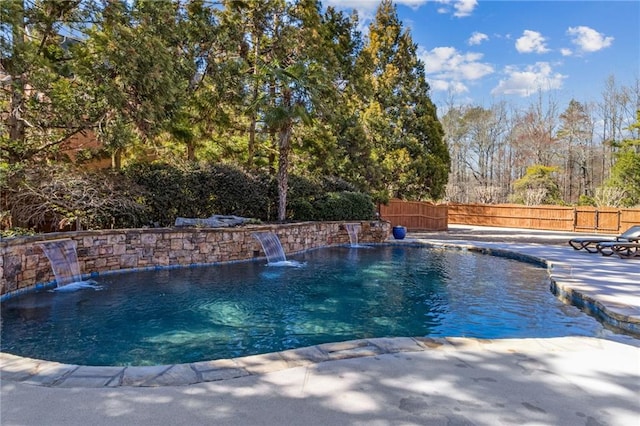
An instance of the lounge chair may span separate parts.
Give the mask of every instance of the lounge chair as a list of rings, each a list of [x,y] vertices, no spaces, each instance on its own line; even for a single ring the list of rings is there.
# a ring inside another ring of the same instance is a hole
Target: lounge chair
[[[640,242],[617,242],[612,244],[609,249],[611,252],[611,254],[607,254],[603,253],[605,255],[617,254],[620,258],[627,258],[640,257]]]
[[[576,250],[583,249],[590,253],[595,253],[599,252],[604,255],[610,255],[614,253],[607,250],[607,245],[611,243],[622,242],[632,242],[630,243],[640,242],[640,225],[634,225],[618,236],[613,240],[599,237],[579,238],[571,239],[568,243]],[[603,246],[599,249],[599,245]]]

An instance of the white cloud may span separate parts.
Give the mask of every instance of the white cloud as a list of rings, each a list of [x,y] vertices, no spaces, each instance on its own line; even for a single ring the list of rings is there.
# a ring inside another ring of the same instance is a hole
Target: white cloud
[[[333,6],[339,9],[353,9],[357,10],[359,14],[364,13],[370,13],[376,10],[380,2],[376,0],[328,0],[324,3],[328,6]]]
[[[577,27],[571,27],[567,30],[567,34],[573,37],[571,42],[577,46],[581,52],[595,52],[610,46],[615,38],[613,37],[607,37],[593,29],[585,26],[579,26]]]
[[[470,16],[475,8],[478,4],[478,0],[435,0],[435,2],[445,5],[437,9],[440,14],[451,13],[451,6],[454,10],[453,15],[457,17],[465,17]]]
[[[515,95],[523,97],[527,97],[540,91],[547,91],[561,88],[564,80],[567,76],[552,71],[551,65],[546,62],[539,62],[535,64],[526,66],[524,71],[515,66],[509,66],[505,67],[504,72],[507,78],[500,80],[499,85],[491,91],[491,95]]]
[[[463,17],[470,16],[473,11],[478,4],[477,0],[459,0],[455,2],[454,6],[456,10],[453,16],[459,17]]]
[[[470,45],[478,45],[485,41],[489,40],[489,38],[486,34],[478,32],[474,32],[468,40],[467,43]]]
[[[419,55],[420,59],[424,62],[428,80],[431,86],[434,91],[445,90],[450,90],[459,93],[468,91],[467,83],[480,79],[494,72],[494,68],[489,64],[481,62],[483,55],[479,53],[470,52],[466,53],[462,53],[451,47],[438,47],[428,51],[420,48]]]
[[[518,52],[523,53],[544,53],[549,51],[545,43],[546,39],[538,32],[529,30],[525,30],[522,36],[516,40],[516,44],[515,45]]]
[[[437,79],[428,79],[428,82],[432,91],[447,92],[453,94],[459,94],[469,92],[469,88],[465,84],[461,82],[441,80]]]
[[[416,9],[423,5],[427,3],[428,0],[395,0],[394,3],[398,5],[404,5],[409,7],[413,9]]]
[[[569,56],[573,55],[573,53],[571,49],[565,48],[561,48],[560,51],[563,57],[564,56]]]
[[[370,13],[375,11],[378,7],[380,3],[380,0],[328,0],[322,3],[327,5],[337,7],[341,9],[355,9],[359,12]],[[394,0],[394,4],[407,6],[413,9],[416,9],[430,1],[428,0]]]

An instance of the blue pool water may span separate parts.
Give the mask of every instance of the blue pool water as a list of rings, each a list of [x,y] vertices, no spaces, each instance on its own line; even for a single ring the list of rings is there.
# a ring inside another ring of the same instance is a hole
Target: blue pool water
[[[81,365],[148,365],[182,363],[242,356],[360,338],[403,336],[461,336],[483,338],[548,337],[570,335],[597,336],[603,333],[603,325],[572,306],[564,305],[551,294],[546,270],[537,266],[504,258],[457,250],[442,250],[405,246],[376,246],[369,248],[336,247],[311,251],[291,258],[301,263],[301,267],[274,267],[258,261],[203,267],[117,274],[98,277],[99,290],[83,289],[72,292],[41,291],[12,298],[2,303],[1,351],[24,356]]]

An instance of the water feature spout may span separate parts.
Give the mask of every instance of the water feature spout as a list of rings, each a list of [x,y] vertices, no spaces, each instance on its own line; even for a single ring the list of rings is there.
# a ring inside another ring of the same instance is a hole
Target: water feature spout
[[[344,225],[349,236],[350,242],[351,247],[357,247],[359,246],[358,241],[358,233],[360,230],[360,224],[356,223],[347,223]]]
[[[80,271],[76,250],[77,244],[74,240],[68,239],[59,239],[35,243],[40,246],[50,262],[55,278],[57,289],[74,290],[79,288],[88,287],[99,288],[94,286],[95,281],[91,280],[87,281],[83,281]]]
[[[285,254],[279,239],[274,233],[270,232],[257,232],[252,234],[252,236],[257,239],[260,243],[267,258],[269,264],[280,262],[285,262],[286,260]]]

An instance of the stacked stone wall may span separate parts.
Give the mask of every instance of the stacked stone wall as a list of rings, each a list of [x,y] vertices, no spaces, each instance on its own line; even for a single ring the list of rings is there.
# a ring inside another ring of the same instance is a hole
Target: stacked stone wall
[[[264,257],[260,243],[251,234],[255,232],[266,231],[274,232],[280,240],[286,254],[325,246],[349,243],[349,237],[343,222],[308,222],[295,224],[248,226],[233,228],[166,228],[87,231],[43,234],[37,236],[7,239],[0,241],[0,295],[48,283],[55,279],[50,264],[38,242],[59,239],[73,239],[77,245],[78,262],[82,275],[115,270],[146,268],[160,266],[203,264],[250,259],[256,257]],[[360,222],[359,242],[382,242],[388,238],[392,226],[387,221]]]

